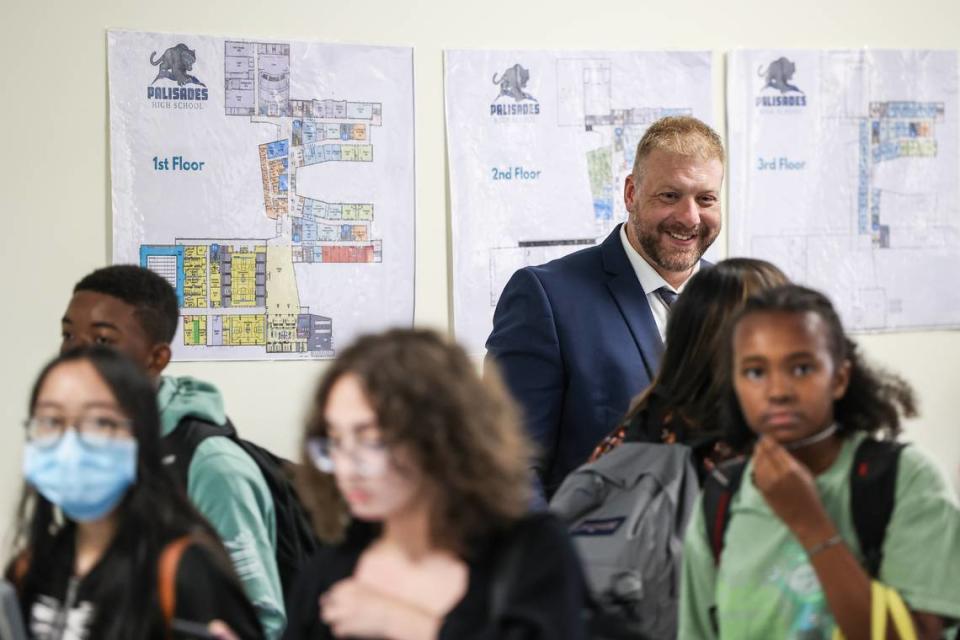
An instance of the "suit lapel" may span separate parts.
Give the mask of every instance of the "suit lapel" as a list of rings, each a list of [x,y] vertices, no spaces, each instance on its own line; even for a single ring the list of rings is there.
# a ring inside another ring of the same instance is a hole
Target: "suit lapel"
[[[610,275],[607,285],[634,339],[643,359],[648,376],[652,379],[656,372],[664,347],[645,293],[624,251],[620,237],[619,225],[601,245],[601,250],[604,269]]]

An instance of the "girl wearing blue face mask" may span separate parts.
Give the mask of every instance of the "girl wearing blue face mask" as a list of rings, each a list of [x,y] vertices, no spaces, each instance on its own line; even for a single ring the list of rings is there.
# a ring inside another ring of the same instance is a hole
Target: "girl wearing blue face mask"
[[[27,421],[23,469],[27,485],[21,503],[15,552],[6,577],[16,585],[25,621],[34,639],[108,639],[185,637],[181,629],[221,628],[215,620],[225,621],[240,638],[262,638],[257,618],[232,571],[227,555],[211,529],[169,478],[159,459],[159,427],[155,391],[146,377],[122,355],[100,346],[64,353],[43,370],[33,388]],[[169,562],[172,570],[160,572],[161,557]]]

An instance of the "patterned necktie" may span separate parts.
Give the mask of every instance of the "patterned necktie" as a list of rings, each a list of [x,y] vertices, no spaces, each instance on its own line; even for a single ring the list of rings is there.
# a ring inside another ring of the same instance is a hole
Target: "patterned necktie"
[[[656,293],[661,300],[669,310],[679,294],[664,286],[657,289]]]

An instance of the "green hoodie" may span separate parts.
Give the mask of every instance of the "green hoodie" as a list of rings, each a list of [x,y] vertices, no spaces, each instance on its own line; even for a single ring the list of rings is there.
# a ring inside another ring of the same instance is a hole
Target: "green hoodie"
[[[213,436],[204,440],[194,452],[188,472],[187,492],[192,502],[218,532],[229,554],[247,595],[255,607],[268,639],[280,637],[285,625],[285,615],[282,591],[276,560],[276,521],[272,496],[256,463],[230,438]],[[227,423],[221,395],[214,385],[189,377],[164,377],[161,381],[158,398],[163,436],[170,435],[184,417],[191,416],[219,425]]]

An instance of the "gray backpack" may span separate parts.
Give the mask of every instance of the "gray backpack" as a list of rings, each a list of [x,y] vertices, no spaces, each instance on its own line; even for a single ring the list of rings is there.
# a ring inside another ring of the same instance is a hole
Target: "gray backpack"
[[[551,500],[550,509],[567,524],[581,558],[593,597],[604,618],[615,618],[638,639],[660,639],[676,637],[683,535],[700,489],[690,448],[684,445],[626,442],[593,462],[584,464],[568,476]]]

